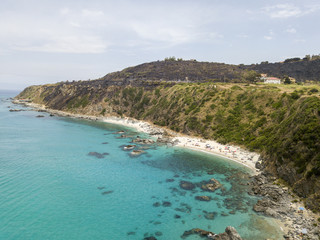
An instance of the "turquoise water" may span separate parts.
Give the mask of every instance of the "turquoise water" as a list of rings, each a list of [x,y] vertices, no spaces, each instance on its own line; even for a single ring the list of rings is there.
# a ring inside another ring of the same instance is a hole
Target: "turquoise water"
[[[234,226],[244,239],[261,239],[270,238],[279,239],[280,234],[270,219],[255,214],[251,209],[257,199],[247,195],[248,170],[239,164],[214,156],[183,149],[152,145],[139,157],[131,157],[129,151],[124,151],[122,146],[130,143],[131,138],[121,138],[115,132],[123,130],[131,137],[144,134],[134,132],[134,130],[115,125],[57,117],[51,117],[46,113],[40,113],[32,111],[9,112],[10,108],[24,108],[12,104],[8,97],[15,94],[0,92],[0,239],[66,239],[70,240],[77,239],[142,239],[147,236],[155,236],[159,239],[172,240],[179,239],[183,232],[195,228],[200,228],[218,233],[230,225]],[[182,180],[196,183],[213,177],[223,183],[223,188],[212,193],[203,192],[199,187],[190,192],[180,188],[179,184]],[[195,201],[195,196],[207,195],[213,199],[209,202]],[[206,219],[206,213],[212,213],[215,219]],[[187,240],[200,239],[196,236],[188,236]],[[40,114],[45,116],[42,118],[36,118]],[[95,155],[91,152],[101,153]]]

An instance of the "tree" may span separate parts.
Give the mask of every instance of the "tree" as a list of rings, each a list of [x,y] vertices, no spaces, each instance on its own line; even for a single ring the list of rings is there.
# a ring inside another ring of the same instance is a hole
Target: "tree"
[[[284,84],[291,84],[291,81],[289,77],[287,75],[284,79]]]
[[[311,60],[311,56],[309,55],[304,55],[306,56],[302,59],[305,61],[310,61]]]
[[[173,55],[172,57],[169,57],[165,58],[165,61],[176,61],[176,59]]]
[[[243,78],[247,81],[251,83],[256,83],[257,81],[261,76],[262,75],[253,70],[246,70],[243,74]]]

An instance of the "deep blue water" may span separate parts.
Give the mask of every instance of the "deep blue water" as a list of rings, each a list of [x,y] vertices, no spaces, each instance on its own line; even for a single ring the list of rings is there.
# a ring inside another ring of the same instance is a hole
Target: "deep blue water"
[[[230,225],[234,226],[244,239],[260,239],[271,238],[278,239],[279,235],[277,228],[270,219],[257,215],[251,209],[257,199],[246,194],[249,171],[239,164],[215,156],[183,149],[152,145],[145,149],[145,153],[137,157],[130,157],[130,151],[124,151],[122,147],[130,143],[133,137],[145,135],[128,128],[104,123],[64,118],[36,112],[24,107],[12,104],[9,98],[15,95],[11,92],[0,92],[0,239],[28,239],[32,240],[53,239],[86,239],[142,239],[146,236],[155,236],[159,239],[172,240],[179,239],[183,232],[195,228],[200,228],[218,233]],[[204,192],[198,187],[192,191],[183,190],[179,186],[180,181],[189,181],[196,183],[213,178],[220,180],[224,187],[212,193]],[[195,201],[195,196],[207,195],[213,199],[209,202]],[[125,130],[129,138],[118,138],[121,134],[113,134],[120,130]],[[11,107],[28,110],[19,112],[9,112]],[[187,240],[200,239],[196,236],[189,236]],[[209,212],[215,219],[207,219]],[[93,157],[91,152],[101,153]],[[45,116],[42,118],[36,118],[40,114]]]

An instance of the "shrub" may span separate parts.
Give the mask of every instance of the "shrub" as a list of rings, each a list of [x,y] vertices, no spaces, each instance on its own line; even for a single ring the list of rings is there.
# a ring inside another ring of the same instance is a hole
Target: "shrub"
[[[313,88],[309,90],[309,94],[311,94],[319,92],[319,90],[315,88]]]
[[[105,107],[100,113],[100,115],[103,115],[104,116],[106,111]]]
[[[119,105],[120,101],[119,103],[119,100],[114,99],[113,102],[113,104],[118,105]]]
[[[291,98],[295,100],[297,100],[300,96],[296,91],[294,93],[293,91],[290,95]]]
[[[155,89],[155,95],[158,97],[160,97],[160,89],[156,88],[158,89]]]
[[[215,104],[211,104],[210,107],[212,110],[217,106]]]

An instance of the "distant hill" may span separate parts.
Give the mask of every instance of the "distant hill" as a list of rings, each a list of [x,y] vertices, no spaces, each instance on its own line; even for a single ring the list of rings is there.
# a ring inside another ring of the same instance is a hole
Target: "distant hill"
[[[304,82],[310,80],[316,81],[320,81],[320,59],[311,60],[296,58],[291,58],[293,59],[288,59],[283,62],[271,63],[254,64],[250,65],[244,65],[240,67],[243,69],[254,70],[260,73],[265,73],[271,76],[282,78],[285,76],[293,77],[299,82]]]
[[[231,82],[235,83],[248,82],[252,81],[252,70],[259,74],[265,73],[271,76],[282,78],[286,76],[293,77],[299,82],[304,82],[308,80],[320,81],[320,59],[318,58],[311,60],[296,58],[292,59],[288,59],[283,62],[271,63],[265,62],[260,64],[244,65],[242,64],[238,65],[210,62],[199,62],[195,60],[169,60],[146,63],[124,69],[121,71],[110,73],[99,79],[100,81],[117,82],[126,85],[130,83],[137,85],[137,83],[147,81],[184,82],[205,82],[209,80],[217,82]]]
[[[123,81],[127,82],[141,80],[159,81],[202,82],[209,80],[213,80],[219,82],[241,82],[245,81],[245,74],[246,70],[237,65],[226,64],[222,63],[198,62],[194,60],[167,60],[163,61],[157,61],[143,64],[127,68],[121,71],[110,73],[98,80],[115,81]]]

